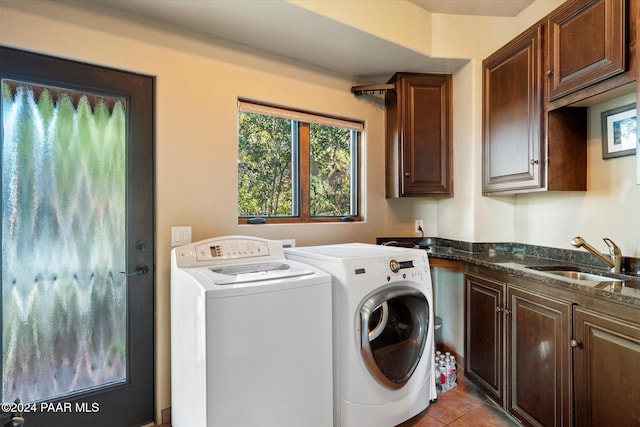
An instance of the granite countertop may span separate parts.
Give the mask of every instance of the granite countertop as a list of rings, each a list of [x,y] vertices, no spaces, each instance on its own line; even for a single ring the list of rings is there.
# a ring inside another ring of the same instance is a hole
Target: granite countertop
[[[528,279],[539,281],[552,286],[586,293],[640,307],[640,259],[627,257],[624,261],[623,274],[611,273],[605,264],[585,251],[568,250],[513,243],[470,243],[438,238],[378,238],[377,244],[388,242],[397,242],[397,245],[425,249],[431,258],[459,261]],[[559,270],[574,270],[604,277],[603,281],[576,279],[562,276],[549,272]]]

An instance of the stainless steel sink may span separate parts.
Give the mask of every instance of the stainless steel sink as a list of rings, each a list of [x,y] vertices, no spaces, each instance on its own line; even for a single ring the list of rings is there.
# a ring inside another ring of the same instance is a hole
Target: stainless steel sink
[[[605,282],[609,283],[614,282],[621,282],[622,280],[597,274],[582,271],[578,268],[574,266],[527,266],[527,268],[539,271],[545,273],[563,277],[573,280],[579,280],[585,282],[589,282],[594,286],[600,283]]]
[[[580,281],[581,285],[619,294],[640,297],[640,278],[631,276],[621,275],[618,277],[610,277],[598,274],[592,270],[582,269],[578,266],[564,265],[530,265],[525,267],[539,272],[561,277],[571,280]]]
[[[559,276],[563,276],[571,279],[598,282],[611,282],[620,281],[620,280],[612,278],[589,273],[579,271],[569,270],[563,270],[553,271],[554,270],[545,272]]]

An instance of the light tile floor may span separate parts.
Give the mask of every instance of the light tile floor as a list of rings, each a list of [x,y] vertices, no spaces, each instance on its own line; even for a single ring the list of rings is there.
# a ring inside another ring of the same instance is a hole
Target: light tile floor
[[[444,393],[439,395],[437,402],[432,403],[427,409],[411,419],[399,425],[398,427],[438,427],[442,426],[463,427],[469,426],[478,427],[502,427],[521,426],[517,422],[501,410],[479,390],[477,386],[467,380],[459,369],[458,380],[458,386]]]

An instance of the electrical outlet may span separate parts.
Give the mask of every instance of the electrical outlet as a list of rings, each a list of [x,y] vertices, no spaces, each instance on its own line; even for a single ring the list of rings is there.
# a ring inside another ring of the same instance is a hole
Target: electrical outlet
[[[424,233],[424,229],[423,220],[415,220],[414,231],[416,235],[422,236]]]

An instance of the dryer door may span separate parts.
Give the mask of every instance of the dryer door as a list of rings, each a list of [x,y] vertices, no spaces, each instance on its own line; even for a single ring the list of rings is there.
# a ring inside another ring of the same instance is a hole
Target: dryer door
[[[401,287],[385,288],[364,301],[360,309],[360,317],[361,355],[368,369],[375,379],[383,385],[391,389],[399,389],[407,383],[421,359],[428,335],[430,312],[429,304],[423,293],[416,289],[407,286]]]

